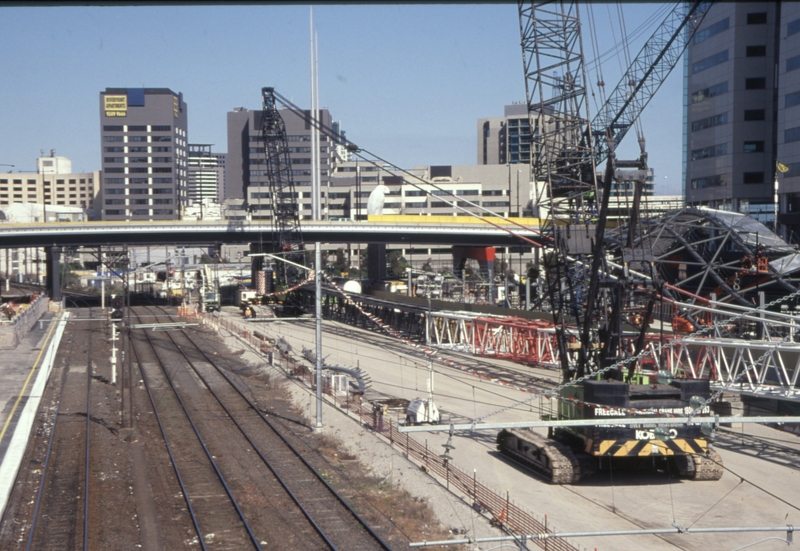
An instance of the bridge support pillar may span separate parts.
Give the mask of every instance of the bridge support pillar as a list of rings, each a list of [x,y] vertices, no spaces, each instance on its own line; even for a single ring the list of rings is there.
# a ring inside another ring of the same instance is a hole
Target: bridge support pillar
[[[45,248],[46,258],[46,291],[51,301],[60,302],[62,297],[61,292],[60,269],[60,264],[62,249],[61,247],[52,246]]]
[[[375,281],[383,279],[386,277],[386,245],[382,243],[375,244],[367,244],[367,273],[369,281]]]

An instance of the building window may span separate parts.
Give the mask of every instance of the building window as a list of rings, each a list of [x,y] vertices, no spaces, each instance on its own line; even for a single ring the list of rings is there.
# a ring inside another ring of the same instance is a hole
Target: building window
[[[756,78],[745,78],[745,89],[748,90],[765,89],[766,85],[766,79],[763,77]]]
[[[462,196],[475,196],[480,195],[480,194],[479,190],[457,190],[455,195]]]
[[[759,184],[764,183],[764,172],[744,172],[743,177],[743,184]]]
[[[154,215],[171,215],[173,214],[173,210],[171,209],[154,209],[153,212]]]
[[[171,194],[173,193],[172,188],[154,188],[153,190],[153,194]]]
[[[130,184],[147,184],[148,182],[148,178],[130,178],[129,181]]]
[[[171,152],[172,147],[154,146],[156,147],[152,147],[152,151],[155,152]]]
[[[800,54],[799,56],[795,56],[786,60],[786,73],[800,68]]]
[[[146,163],[148,162],[148,158],[146,157],[133,157],[129,158],[129,163]]]
[[[124,173],[124,168],[122,167],[110,167],[105,169],[106,174],[107,173]]]
[[[790,93],[785,96],[785,108],[793,107],[800,104],[800,91],[798,92]]]
[[[787,28],[787,36],[790,36],[799,32],[800,32],[800,19],[798,19],[788,23]]]
[[[153,136],[152,139],[153,142],[170,142],[171,140],[171,136]]]
[[[747,13],[747,25],[762,24],[767,24],[767,12],[757,12],[755,13]]]
[[[746,57],[766,57],[766,45],[754,45],[752,46],[746,46]]]
[[[147,205],[149,201],[148,199],[135,199],[133,200],[132,200],[131,204],[138,205]]]
[[[133,189],[130,189],[129,192],[132,195],[143,195],[141,194],[147,195],[148,193],[148,189],[146,188],[137,188]]]
[[[128,127],[128,131],[131,132],[146,132],[147,130],[147,126],[137,125],[139,126],[129,125]]]
[[[691,185],[692,189],[701,189],[709,187],[717,187],[726,185],[726,180],[724,175],[713,175],[715,176],[703,177],[691,180]]]
[[[105,214],[108,215],[114,216],[118,216],[123,214],[123,211],[121,210],[105,210]]]
[[[404,193],[406,197],[415,197],[424,196],[428,193],[427,192],[420,190],[408,190]]]
[[[104,147],[103,151],[109,153],[118,152],[123,152],[124,148],[120,146],[115,146],[111,147]]]
[[[169,125],[153,125],[151,128],[152,131],[167,131],[167,132],[171,131],[172,127]]]
[[[432,209],[433,208],[444,208],[452,206],[449,203],[440,201],[432,201],[430,205]]]
[[[727,123],[727,113],[723,113],[721,114],[709,117],[692,122],[692,131],[697,131]]]
[[[172,157],[153,157],[152,162],[157,163],[171,163],[173,159]]]
[[[123,137],[121,136],[104,136],[103,139],[104,142],[121,142],[123,141]]]
[[[124,184],[125,182],[124,178],[105,178],[105,183],[108,184]]]
[[[128,139],[129,142],[146,142],[148,141],[147,136],[129,136]]]
[[[691,158],[693,161],[707,158],[725,155],[727,154],[727,143],[721,144],[707,147],[695,150],[693,150],[691,154]]]
[[[125,191],[124,189],[119,189],[112,188],[105,190],[105,194],[108,195],[124,195]]]
[[[765,120],[765,109],[756,109],[754,110],[744,110],[744,121],[761,121]]]
[[[104,157],[104,162],[107,163],[124,163],[124,157]]]
[[[167,183],[171,184],[172,182],[172,178],[153,178],[153,183],[156,184],[167,184]]]
[[[155,173],[171,173],[172,171],[172,167],[155,167],[152,169],[154,174]]]
[[[749,153],[764,152],[764,141],[744,141],[743,153]]]
[[[693,44],[698,44],[719,33],[729,28],[729,17],[710,25],[695,33],[693,40]]]
[[[405,203],[405,207],[408,208],[426,208],[427,204],[424,200],[423,202],[409,202]]]
[[[131,153],[148,153],[148,149],[145,145],[144,147],[140,146],[133,146],[128,148],[128,152]]]
[[[123,205],[125,204],[125,200],[123,199],[105,199],[105,204],[108,205]]]
[[[784,132],[784,143],[789,143],[793,142],[800,141],[800,127],[793,127],[795,128],[786,129]]]
[[[133,167],[129,168],[129,173],[146,173],[148,172],[148,168],[146,167]]]
[[[119,125],[104,125],[103,128],[104,131],[123,131],[123,126]]]
[[[725,50],[696,62],[692,66],[692,75],[728,61],[728,50]]]

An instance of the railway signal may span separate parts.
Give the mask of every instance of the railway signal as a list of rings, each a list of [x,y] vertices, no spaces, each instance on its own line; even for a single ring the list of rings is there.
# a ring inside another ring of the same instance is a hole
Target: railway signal
[[[112,306],[111,319],[113,321],[121,321],[124,316],[123,311],[123,307],[124,303],[123,298],[119,296],[114,296],[116,297],[112,297],[111,306]]]

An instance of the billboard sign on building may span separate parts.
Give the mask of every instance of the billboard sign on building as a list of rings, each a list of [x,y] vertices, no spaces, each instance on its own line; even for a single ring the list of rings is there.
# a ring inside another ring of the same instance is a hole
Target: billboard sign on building
[[[104,109],[106,117],[126,117],[128,104],[126,95],[108,95],[104,97]]]

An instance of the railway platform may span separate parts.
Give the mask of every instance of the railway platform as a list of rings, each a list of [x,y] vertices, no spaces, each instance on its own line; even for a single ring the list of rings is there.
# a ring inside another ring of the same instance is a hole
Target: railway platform
[[[1,518],[18,472],[50,368],[55,358],[55,353],[60,335],[57,322],[61,317],[60,313],[46,312],[32,327],[13,350],[4,350],[0,364],[0,516]]]

